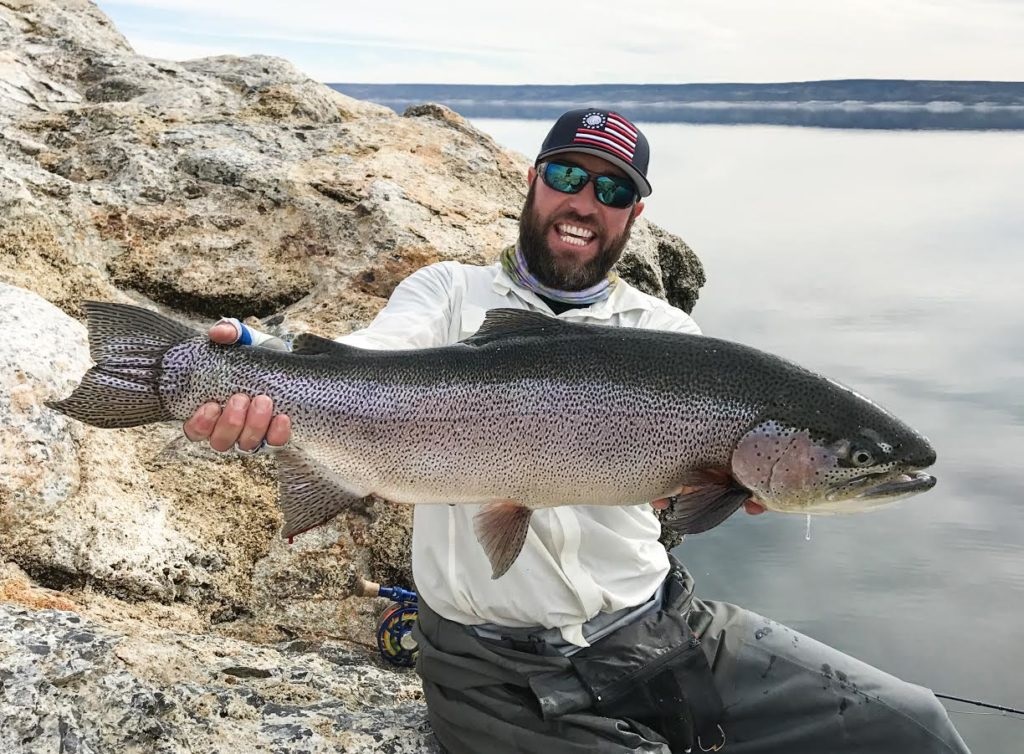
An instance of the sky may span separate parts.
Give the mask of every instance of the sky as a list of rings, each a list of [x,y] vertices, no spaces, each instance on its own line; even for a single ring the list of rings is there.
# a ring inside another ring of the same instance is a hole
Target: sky
[[[323,82],[525,84],[772,82],[848,78],[889,78],[1024,81],[1024,0],[660,0],[560,2],[533,0],[494,3],[478,0],[391,0],[351,3],[340,0],[100,0],[97,4],[141,55],[177,60],[222,54],[268,54],[286,58],[308,75]]]

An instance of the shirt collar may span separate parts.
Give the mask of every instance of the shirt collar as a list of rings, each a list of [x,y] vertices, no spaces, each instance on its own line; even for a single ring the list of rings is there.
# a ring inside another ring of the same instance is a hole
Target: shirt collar
[[[654,308],[654,302],[620,278],[608,297],[589,306],[570,309],[557,316],[568,319],[579,318],[606,320],[617,314],[633,310],[650,310]],[[532,306],[550,311],[546,303],[532,291],[519,285],[505,272],[499,263],[491,267],[497,271],[492,286],[494,291],[503,295],[512,293]]]

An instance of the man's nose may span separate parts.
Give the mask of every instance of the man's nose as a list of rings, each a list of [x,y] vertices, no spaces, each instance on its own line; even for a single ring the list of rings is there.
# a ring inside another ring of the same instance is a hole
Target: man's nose
[[[595,188],[592,182],[588,182],[581,191],[574,194],[569,195],[569,207],[581,215],[586,215],[595,214],[599,208],[599,204],[596,197]]]

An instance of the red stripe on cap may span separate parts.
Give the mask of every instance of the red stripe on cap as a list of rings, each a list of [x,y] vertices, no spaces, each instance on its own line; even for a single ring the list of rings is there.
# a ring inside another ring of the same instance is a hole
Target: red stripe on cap
[[[637,142],[637,138],[626,132],[618,130],[617,125],[609,122],[606,127],[606,133],[617,136],[625,142],[629,144],[631,148],[635,148]]]
[[[622,135],[614,131],[606,129],[601,130],[597,129],[581,128],[577,130],[577,135],[585,134],[596,135],[612,139],[622,147],[631,151],[635,149],[636,145],[636,141]]]
[[[580,129],[573,140],[574,143],[587,144],[597,146],[621,156],[628,161],[631,162],[633,158],[633,153],[632,149],[627,148],[605,134],[601,132],[586,132],[582,129]]]
[[[636,140],[639,132],[631,123],[621,116],[616,113],[609,112],[606,121],[610,125],[616,126],[627,133],[632,140]]]

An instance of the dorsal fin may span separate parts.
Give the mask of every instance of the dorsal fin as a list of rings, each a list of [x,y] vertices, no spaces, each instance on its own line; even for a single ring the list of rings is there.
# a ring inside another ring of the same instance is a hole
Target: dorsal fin
[[[583,328],[588,326],[563,321],[536,311],[507,308],[489,309],[482,324],[476,333],[461,342],[467,345],[480,346],[496,341],[514,337],[549,335],[556,330],[563,332],[568,329]]]
[[[304,333],[295,337],[292,344],[292,353],[300,355],[311,356],[321,355],[330,358],[345,359],[351,357],[354,351],[359,350],[354,347],[309,333]]]

